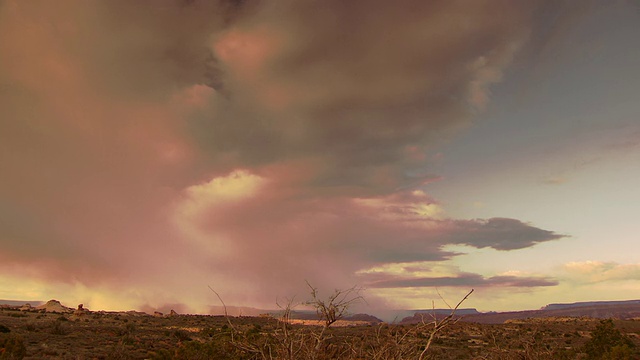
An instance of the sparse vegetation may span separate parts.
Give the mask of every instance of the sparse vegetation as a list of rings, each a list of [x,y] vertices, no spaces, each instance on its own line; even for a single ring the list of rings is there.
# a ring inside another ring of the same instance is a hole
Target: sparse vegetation
[[[351,306],[357,302],[364,301],[357,286],[344,290],[336,290],[326,298],[321,298],[317,288],[308,283],[311,299],[302,304],[312,307],[316,311],[320,324],[316,326],[294,326],[291,322],[291,315],[294,305],[291,299],[283,306],[279,305],[282,311],[279,319],[273,319],[268,328],[255,325],[251,328],[241,328],[234,324],[227,315],[230,343],[239,359],[284,359],[288,360],[301,359],[321,360],[326,359],[426,359],[430,347],[437,339],[437,334],[446,328],[457,323],[461,318],[456,316],[456,310],[471,295],[473,289],[454,307],[449,315],[439,318],[434,314],[432,321],[422,321],[417,325],[406,327],[381,325],[374,331],[370,328],[361,328],[353,333],[352,329],[337,329],[332,326],[346,316]],[[216,291],[211,289],[221,301],[226,312],[226,305]]]
[[[423,359],[531,360],[538,359],[639,359],[640,320],[601,321],[588,318],[519,319],[501,324],[482,324],[466,322],[454,313],[448,322],[445,315],[425,314],[422,320],[412,324],[378,324],[347,326],[343,315],[341,320],[332,321],[321,314],[332,314],[331,308],[336,308],[336,319],[340,313],[337,307],[343,297],[321,296],[317,291],[315,300],[324,304],[325,312],[313,306],[314,298],[311,288],[308,301],[296,302],[292,299],[280,300],[280,312],[272,316],[248,317],[181,315],[177,316],[157,317],[151,315],[101,312],[81,316],[30,311],[24,312],[25,317],[2,316],[2,326],[11,332],[0,333],[0,359],[24,358],[33,359],[55,358],[66,359],[219,359],[223,360],[282,359],[351,359],[368,360],[405,359],[418,360],[422,353]],[[319,315],[315,320],[305,320],[305,325],[295,318],[306,304]],[[344,298],[347,302],[361,295],[355,291]],[[59,320],[62,315],[69,321]],[[61,327],[61,333],[54,329]]]

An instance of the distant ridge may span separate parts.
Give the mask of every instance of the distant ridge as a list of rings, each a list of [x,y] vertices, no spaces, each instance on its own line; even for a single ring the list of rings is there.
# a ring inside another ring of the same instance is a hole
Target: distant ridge
[[[465,316],[462,321],[499,324],[509,321],[527,319],[540,318],[577,318],[584,317],[596,319],[610,318],[623,319],[633,319],[640,318],[640,300],[630,300],[626,301],[604,301],[582,302],[567,304],[550,304],[538,310],[506,312],[487,313]]]
[[[45,302],[43,301],[32,301],[12,300],[6,300],[0,299],[0,305],[17,306],[22,306],[28,303],[32,306],[37,306],[45,304]]]
[[[455,315],[461,317],[463,322],[472,322],[488,324],[500,324],[508,322],[532,319],[541,319],[545,321],[560,321],[554,319],[586,318],[599,319],[605,318],[628,319],[640,319],[640,299],[635,300],[609,301],[593,301],[569,303],[551,303],[537,310],[532,310],[501,312],[479,312],[473,308],[467,308],[457,309]],[[345,320],[355,320],[376,323],[383,321],[404,324],[409,324],[432,320],[434,318],[440,319],[452,313],[450,309],[385,310],[376,309],[370,314],[358,313],[345,317]],[[28,309],[35,311],[73,312],[74,309],[63,306],[58,300],[42,301],[8,300],[0,300],[0,308],[11,308],[18,309],[26,304],[30,304]],[[230,306],[226,308],[229,316],[267,316],[280,317],[283,311],[259,309],[248,307],[238,307]],[[318,320],[318,314],[313,310],[293,310],[290,315],[291,319],[308,320]],[[211,315],[221,315],[225,313],[225,308],[221,306],[211,306],[209,310]]]
[[[251,307],[241,306],[226,306],[226,308],[223,306],[210,306],[209,309],[208,314],[213,315],[224,315],[225,313],[230,316],[258,316],[264,313],[268,313],[269,310],[260,309]]]
[[[449,315],[452,311],[452,309],[427,309],[423,310],[411,310],[415,313],[426,314],[445,315]],[[470,315],[481,314],[474,308],[463,308],[455,310],[457,311],[454,312],[459,315]]]
[[[541,310],[559,310],[563,309],[581,307],[604,306],[615,306],[636,305],[640,305],[640,300],[628,300],[624,301],[592,301],[586,302],[564,303],[557,303],[549,304],[541,308]]]

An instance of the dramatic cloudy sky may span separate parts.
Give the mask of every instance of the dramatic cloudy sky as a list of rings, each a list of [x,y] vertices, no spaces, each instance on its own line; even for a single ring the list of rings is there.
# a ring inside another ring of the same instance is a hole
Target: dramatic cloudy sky
[[[535,309],[545,303],[640,298],[640,116],[640,4],[636,1],[286,1],[36,1],[0,0],[0,298],[44,300],[54,297],[71,306],[81,302],[91,309],[148,309],[171,305],[181,311],[205,312],[218,302],[209,285],[230,304],[273,308],[277,297],[305,296],[305,280],[325,291],[359,285],[371,307],[430,307],[437,294],[454,301],[472,288],[477,289],[466,305],[483,310]]]

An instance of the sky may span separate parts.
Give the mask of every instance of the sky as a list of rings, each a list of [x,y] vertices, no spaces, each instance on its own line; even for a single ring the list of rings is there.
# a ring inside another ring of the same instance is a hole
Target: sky
[[[444,307],[476,289],[464,305],[483,311],[536,309],[549,303],[640,298],[640,187],[640,3],[636,1],[292,1],[221,0],[217,1],[36,1],[0,0],[0,299],[42,300],[57,299],[70,307],[82,302],[88,309],[143,310],[174,308],[177,312],[206,313],[219,302],[211,287],[229,304],[271,309],[283,298],[307,299],[307,281],[323,293],[358,286],[366,300],[357,310],[374,313],[376,309]]]

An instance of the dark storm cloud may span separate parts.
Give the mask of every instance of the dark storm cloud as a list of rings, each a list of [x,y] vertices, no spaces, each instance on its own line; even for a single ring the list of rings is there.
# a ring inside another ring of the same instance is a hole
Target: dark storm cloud
[[[420,183],[419,173],[428,164],[422,159],[430,144],[450,136],[451,132],[467,124],[472,113],[485,105],[489,97],[488,86],[500,80],[504,68],[531,31],[529,20],[535,7],[534,3],[490,2],[412,1],[401,4],[384,1],[358,1],[286,2],[263,3],[254,11],[238,20],[227,30],[215,37],[213,47],[219,88],[223,86],[226,97],[221,98],[216,116],[202,116],[192,124],[192,130],[201,145],[212,157],[232,157],[235,162],[253,165],[294,158],[313,158],[325,167],[312,179],[313,186],[325,187],[351,186],[376,192],[388,192],[402,185]],[[407,175],[413,169],[414,176]]]
[[[530,247],[538,243],[562,238],[567,236],[550,231],[538,228],[525,223],[519,220],[506,218],[492,218],[485,220],[457,220],[452,223],[454,229],[444,241],[453,244],[461,244],[468,245],[479,248],[489,247],[499,250],[512,250]]]

